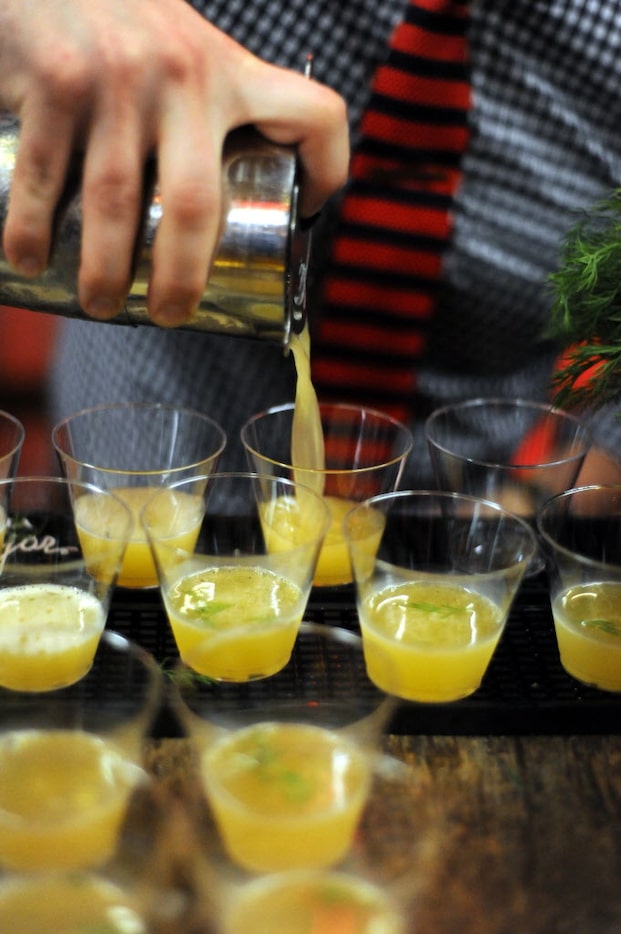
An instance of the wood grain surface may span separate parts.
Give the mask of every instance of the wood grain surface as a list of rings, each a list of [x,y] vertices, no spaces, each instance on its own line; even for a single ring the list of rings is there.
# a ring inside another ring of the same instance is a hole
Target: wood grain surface
[[[619,934],[621,930],[621,736],[413,736],[385,736],[383,754],[378,760],[373,793],[345,868],[366,874],[393,894],[403,904],[411,934]],[[216,921],[223,894],[239,882],[222,853],[199,782],[193,750],[185,740],[163,739],[150,744],[146,762],[153,781],[132,803],[119,860],[140,876],[150,903],[154,929],[160,934],[209,934],[218,930]]]

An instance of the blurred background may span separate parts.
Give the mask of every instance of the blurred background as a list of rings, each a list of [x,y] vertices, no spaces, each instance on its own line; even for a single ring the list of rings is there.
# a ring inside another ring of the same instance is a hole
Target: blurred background
[[[51,428],[48,411],[47,394],[47,373],[53,352],[56,330],[60,320],[56,316],[30,312],[0,305],[0,407],[17,417],[24,425],[26,434],[18,471],[22,475],[57,473],[57,469],[51,446],[50,436]]]

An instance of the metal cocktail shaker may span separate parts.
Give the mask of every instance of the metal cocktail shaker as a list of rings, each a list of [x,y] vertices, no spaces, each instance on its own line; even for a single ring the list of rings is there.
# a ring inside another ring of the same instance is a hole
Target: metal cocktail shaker
[[[302,330],[306,316],[306,282],[311,234],[299,228],[297,216],[298,180],[295,150],[271,143],[249,127],[231,132],[225,143],[222,164],[222,199],[221,232],[208,283],[192,320],[182,327],[187,329],[253,337],[288,345],[291,334]],[[17,276],[0,250],[0,304],[70,317],[87,318],[76,300],[82,223],[79,166],[69,180],[59,208],[48,269],[36,281]],[[108,323],[153,325],[145,307],[153,241],[163,211],[153,171],[153,181],[146,180],[142,223],[135,249],[133,283],[123,311]],[[0,230],[4,225],[19,135],[19,121],[11,114],[0,112]]]

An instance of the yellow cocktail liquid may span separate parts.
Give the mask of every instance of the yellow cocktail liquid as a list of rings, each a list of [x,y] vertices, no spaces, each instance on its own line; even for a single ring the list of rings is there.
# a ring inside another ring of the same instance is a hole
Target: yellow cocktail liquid
[[[294,467],[294,479],[302,484],[310,486],[319,494],[323,495],[325,476],[325,453],[320,411],[311,377],[310,362],[310,337],[307,323],[300,335],[293,335],[291,345],[297,371],[296,394],[292,427],[291,450],[291,462]],[[331,523],[323,542],[313,580],[314,586],[335,586],[351,583],[353,578],[348,549],[342,530],[342,519],[356,503],[333,496],[325,496],[324,499],[331,513]]]
[[[555,599],[552,608],[558,645],[562,664],[569,674],[581,681],[607,691],[621,691],[621,583],[604,581],[575,586],[562,593]]]
[[[116,488],[110,491],[128,506],[133,516],[133,529],[125,551],[117,582],[119,586],[136,589],[149,588],[158,586],[158,577],[150,546],[140,520],[140,513],[143,507],[160,488],[152,486]],[[101,515],[103,498],[90,493],[76,501],[76,523],[86,559],[102,552],[102,540],[114,538],[114,530],[109,529],[105,521],[101,521],[101,533],[97,537],[91,531],[96,518]],[[176,493],[174,498],[175,526],[180,530],[178,534],[171,533],[166,542],[169,547],[178,547],[191,552],[194,548],[202,517],[201,498],[186,494]],[[163,521],[170,525],[170,508],[167,501],[162,503]],[[105,553],[105,540],[103,547]]]
[[[298,334],[291,334],[290,346],[296,369],[296,388],[291,435],[291,463],[294,467],[294,479],[311,487],[317,494],[322,495],[324,490],[325,449],[322,424],[318,400],[311,377],[310,353],[310,328],[307,320],[302,331]],[[296,467],[313,468],[313,474],[303,469],[298,476]]]
[[[105,623],[106,614],[103,606],[95,596],[71,586],[44,583],[4,588],[0,590],[0,686],[14,690],[25,691],[45,691],[72,684],[84,676],[91,666]]]
[[[331,513],[331,523],[323,542],[319,556],[313,582],[315,586],[336,586],[351,583],[353,577],[349,552],[343,529],[343,521],[348,512],[357,505],[354,501],[342,499],[332,496],[327,496],[323,498]]]
[[[267,876],[249,883],[238,893],[234,904],[225,917],[223,934],[319,934],[402,934],[405,930],[403,918],[386,894],[378,887],[358,877],[341,872],[317,872],[293,871]]]
[[[376,685],[387,692],[403,699],[426,702],[442,702],[456,700],[474,692],[479,686],[500,636],[504,620],[500,609],[485,597],[460,585],[437,583],[417,580],[383,588],[361,601],[358,606],[367,672]]]
[[[146,774],[138,766],[128,761],[114,745],[96,736],[76,730],[15,730],[0,736],[0,864],[6,869],[19,871],[84,869],[103,864],[114,852],[131,791]]]
[[[348,739],[330,730],[306,724],[269,722],[248,726],[218,741],[204,754],[202,766],[205,785],[227,852],[236,863],[254,872],[270,872],[296,868],[325,868],[338,863],[347,853],[368,793],[370,781],[370,766],[366,754]]]
[[[353,576],[348,546],[343,532],[343,521],[348,512],[358,504],[354,501],[331,496],[325,496],[323,499],[330,512],[330,523],[321,546],[313,577],[313,585],[318,586],[334,586],[351,583]],[[310,537],[310,529],[318,523],[315,515],[310,515],[302,508],[293,509],[288,497],[280,497],[276,504],[267,504],[270,512],[269,525],[264,520],[263,525],[267,551],[276,552],[308,541]],[[378,535],[373,542],[377,546]]]
[[[208,568],[183,576],[164,592],[164,602],[181,659],[195,671],[216,680],[243,681],[270,676],[284,667],[289,660],[307,602],[300,588],[285,578],[259,566],[225,565]]]
[[[6,934],[92,934],[147,934],[148,928],[132,898],[116,886],[96,877],[82,874],[68,875],[43,874],[29,877],[10,878],[0,885],[0,930]]]

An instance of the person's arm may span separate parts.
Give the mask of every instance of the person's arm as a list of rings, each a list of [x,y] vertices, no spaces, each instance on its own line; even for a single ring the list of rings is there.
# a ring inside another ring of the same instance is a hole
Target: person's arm
[[[144,163],[151,154],[157,157],[163,214],[156,239],[148,300],[151,317],[160,324],[177,325],[189,317],[203,291],[216,241],[219,217],[221,146],[230,129],[250,123],[274,142],[297,145],[303,172],[300,214],[310,216],[345,182],[349,155],[346,108],[340,96],[301,74],[277,68],[259,60],[200,16],[185,0],[4,0],[0,0],[0,106],[19,115],[22,128],[2,246],[9,262],[27,277],[39,275],[47,263],[54,211],[73,152],[84,153],[83,204],[83,237],[79,283],[79,302],[90,316],[107,319],[119,311],[129,287],[130,265],[140,209]]]

